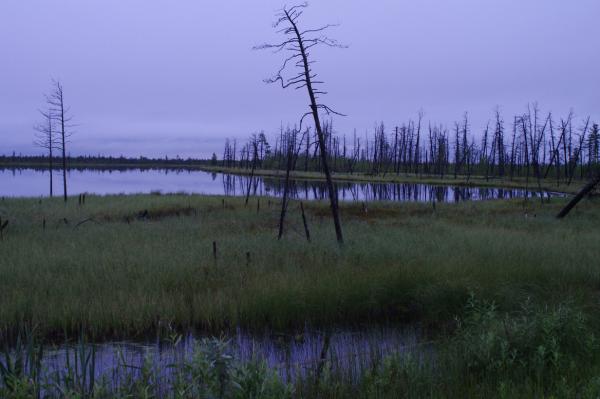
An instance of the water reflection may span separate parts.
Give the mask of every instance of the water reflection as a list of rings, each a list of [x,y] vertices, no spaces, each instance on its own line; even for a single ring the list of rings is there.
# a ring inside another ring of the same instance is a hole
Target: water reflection
[[[410,202],[429,202],[433,201],[454,203],[463,201],[522,198],[526,196],[531,197],[539,197],[539,192],[517,189],[436,185],[413,183],[369,183],[339,182],[335,184],[339,201],[387,201]],[[328,196],[327,188],[325,182],[316,181],[294,180],[290,182],[288,195],[292,198],[306,200],[326,200]],[[284,190],[284,181],[280,179],[266,178],[253,179],[250,189],[251,195],[282,197]],[[246,195],[250,181],[248,176],[223,175],[222,178],[225,195],[234,196]],[[544,197],[555,196],[560,194],[543,192]]]
[[[251,195],[282,197],[284,189],[283,179],[242,176],[185,169],[73,169],[68,172],[70,194],[90,193],[103,195],[159,192],[164,193],[192,193],[235,196],[245,196],[249,190]],[[337,182],[336,187],[339,201],[373,201],[456,202],[475,200],[504,199],[540,196],[537,192],[518,189],[449,186],[409,183],[371,183]],[[0,169],[0,196],[15,197],[35,197],[48,195],[48,171],[39,169]],[[325,183],[321,181],[291,180],[289,194],[291,198],[307,200],[327,200],[327,191]],[[56,195],[60,194],[60,174],[55,171],[54,186]],[[543,196],[554,196],[558,194],[544,192]]]
[[[330,333],[330,342],[325,353],[325,358],[330,371],[342,376],[349,381],[358,381],[365,371],[384,358],[391,355],[410,355],[414,360],[434,355],[431,344],[423,340],[422,333],[416,326],[406,326],[402,328],[381,326],[357,330],[338,330]],[[270,332],[262,334],[249,334],[239,330],[222,338],[228,342],[227,354],[241,362],[247,362],[257,358],[265,361],[268,367],[278,373],[284,381],[292,382],[299,378],[305,378],[312,374],[322,358],[325,339],[324,332],[307,330],[296,333],[278,334]],[[113,384],[118,386],[120,379],[129,378],[147,362],[151,361],[151,368],[165,386],[172,377],[172,365],[190,362],[201,341],[201,336],[190,334],[175,345],[169,342],[160,341],[143,343],[127,342],[113,342],[95,345],[95,364],[94,371],[97,379],[109,375]],[[46,350],[43,362],[46,373],[53,375],[60,375],[74,359],[69,358],[76,355],[77,345]]]

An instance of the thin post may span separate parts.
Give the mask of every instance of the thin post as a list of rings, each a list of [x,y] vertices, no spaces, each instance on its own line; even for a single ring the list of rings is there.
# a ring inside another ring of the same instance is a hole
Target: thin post
[[[1,217],[0,220],[0,240],[3,240],[3,232],[6,228],[9,222],[8,220],[4,221],[4,223],[3,224]]]
[[[309,228],[307,223],[307,219],[306,219],[304,207],[302,202],[300,202],[300,206],[302,217],[305,233],[307,240],[310,244],[311,241]]]

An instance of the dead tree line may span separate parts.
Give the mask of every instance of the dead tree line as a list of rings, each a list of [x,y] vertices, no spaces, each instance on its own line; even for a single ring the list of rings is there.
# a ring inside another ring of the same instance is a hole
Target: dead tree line
[[[550,177],[558,184],[571,184],[573,180],[583,180],[591,178],[600,167],[600,131],[597,123],[592,123],[589,118],[577,122],[572,112],[562,118],[556,118],[552,113],[542,114],[534,104],[522,114],[512,116],[508,123],[498,109],[480,132],[474,131],[467,114],[451,128],[443,125],[425,122],[422,113],[415,119],[391,128],[382,123],[375,125],[373,129],[362,136],[355,131],[349,135],[335,131],[332,123],[327,121],[321,125],[324,143],[327,148],[327,163],[331,173],[360,173],[378,176],[395,174],[435,176],[441,178],[469,178],[476,176],[492,179],[525,179],[535,185]],[[285,170],[290,137],[282,127],[271,145],[264,132],[252,135],[249,141],[240,147],[237,154],[233,154],[231,140],[227,140],[225,153],[229,156],[223,159],[223,166],[251,169],[252,163],[252,149],[256,143],[259,148],[257,164],[264,169]],[[311,130],[298,145],[299,149],[293,171],[304,172],[324,172],[323,159],[319,151],[320,142],[316,130]]]

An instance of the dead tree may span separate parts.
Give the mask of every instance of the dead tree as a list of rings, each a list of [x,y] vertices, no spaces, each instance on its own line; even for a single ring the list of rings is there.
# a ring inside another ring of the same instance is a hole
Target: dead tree
[[[343,47],[336,41],[324,35],[324,31],[333,25],[327,25],[315,29],[301,30],[299,26],[299,20],[308,3],[304,3],[290,8],[285,7],[276,15],[278,19],[273,26],[285,36],[285,40],[275,44],[264,44],[254,49],[270,49],[276,52],[286,51],[291,54],[284,61],[281,67],[274,77],[266,80],[267,83],[280,83],[283,88],[294,87],[298,89],[306,88],[310,101],[310,112],[305,113],[300,122],[300,131],[304,117],[312,115],[317,136],[322,166],[326,181],[337,240],[341,244],[343,244],[343,236],[339,213],[337,195],[328,164],[328,154],[319,114],[322,111],[328,114],[334,114],[341,115],[319,101],[319,95],[325,95],[324,91],[319,90],[315,87],[324,82],[314,79],[318,76],[313,72],[312,67],[315,61],[310,60],[310,49],[320,45],[331,47]],[[300,70],[289,78],[283,76],[289,65]]]
[[[254,153],[253,157],[252,166],[251,172],[248,184],[246,196],[245,201],[245,206],[249,205],[248,204],[253,180],[256,166],[258,154],[257,142],[255,137],[253,137],[251,141],[251,144],[253,148],[253,153]]]
[[[572,199],[559,213],[556,217],[560,219],[565,217],[574,207],[600,183],[600,172],[584,186]]]
[[[574,176],[576,167],[578,163],[582,157],[583,152],[583,148],[586,136],[590,121],[590,118],[588,117],[582,130],[582,132],[579,138],[579,146],[575,150],[575,154],[572,160],[572,164],[570,168],[570,174],[568,180],[567,185],[570,185]],[[583,170],[583,162],[581,162],[581,167]]]
[[[516,142],[517,130],[519,122],[518,116],[514,116],[512,140],[510,158],[510,166],[509,173],[510,179],[512,182],[513,178],[515,169],[515,146]]]
[[[59,148],[58,143],[53,130],[53,123],[51,111],[45,112],[41,110],[39,111],[43,118],[42,122],[34,126],[35,131],[36,129],[34,145],[35,145],[48,151],[48,160],[49,182],[49,196],[53,197],[53,150]]]
[[[590,130],[590,133],[588,137],[588,175],[592,177],[593,170],[597,169],[597,166],[600,160],[600,130],[598,124],[593,124]]]
[[[490,123],[489,120],[484,131],[482,142],[481,150],[481,154],[479,162],[482,166],[485,162],[485,180],[488,181],[489,177],[489,159],[487,150],[488,148],[488,143],[489,125]]]
[[[69,115],[70,108],[65,106],[63,86],[58,80],[52,80],[53,89],[50,95],[46,97],[49,105],[52,118],[58,125],[58,133],[60,136],[60,147],[62,158],[63,191],[64,202],[67,202],[67,171],[66,148],[67,139],[71,136],[71,132],[69,130],[72,126],[70,123],[72,119]]]
[[[292,131],[288,130],[286,133],[287,139],[286,141],[287,145],[286,153],[286,174],[284,184],[284,191],[282,200],[282,204],[279,223],[278,239],[283,238],[285,217],[287,212],[290,181],[290,173],[295,167],[304,138],[309,134],[308,128],[298,140],[298,131],[294,128]]]

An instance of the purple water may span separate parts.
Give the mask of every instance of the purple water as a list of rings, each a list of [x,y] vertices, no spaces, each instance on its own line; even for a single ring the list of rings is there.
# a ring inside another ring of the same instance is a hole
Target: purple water
[[[371,327],[361,330],[337,330],[330,333],[330,344],[325,357],[325,364],[329,371],[349,381],[358,381],[364,371],[378,366],[385,357],[390,355],[405,356],[409,355],[416,359],[430,358],[433,354],[431,343],[423,341],[422,332],[413,326],[403,328],[385,327]],[[325,337],[325,332],[306,330],[296,334],[279,334],[266,332],[261,335],[245,333],[241,331],[222,336],[221,340],[228,342],[227,353],[240,362],[256,359],[264,360],[269,368],[279,374],[283,381],[290,382],[313,375],[317,366],[321,361]],[[144,363],[150,367],[166,387],[173,375],[173,365],[180,365],[191,360],[202,340],[201,336],[190,334],[185,337],[170,341],[158,340],[154,342],[111,342],[86,346],[88,352],[93,347],[95,354],[95,374],[97,379],[108,376],[115,387],[123,379],[138,375]],[[73,367],[77,351],[77,345],[65,345],[57,347],[46,348],[43,362],[45,373],[63,374],[68,364]]]
[[[246,195],[250,181],[250,177],[192,170],[160,169],[125,169],[121,170],[73,169],[68,172],[69,195],[88,193],[100,195],[146,193],[156,192],[240,196]],[[369,183],[337,182],[338,198],[342,201],[373,201],[377,200],[410,202],[453,202],[517,198],[539,196],[538,192],[519,189],[468,187],[406,183]],[[47,171],[28,169],[0,169],[0,197],[34,197],[47,196],[49,192],[49,178]],[[314,200],[323,200],[327,198],[327,190],[323,181],[292,180],[290,187],[290,197],[295,199]],[[284,184],[282,179],[254,177],[250,190],[252,195],[279,197],[283,195]],[[54,172],[54,195],[60,195],[62,191],[61,174]],[[559,196],[560,194],[545,192],[543,196]]]

